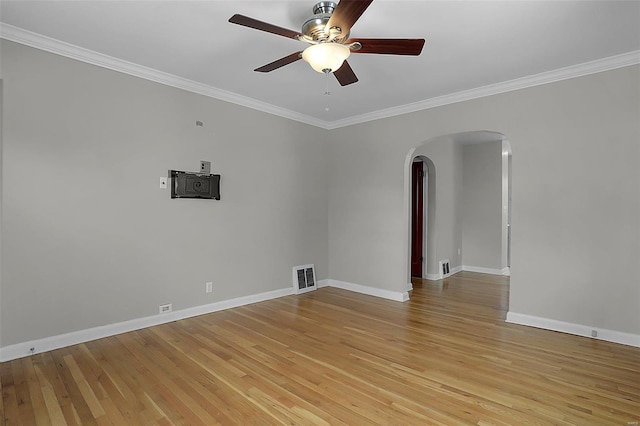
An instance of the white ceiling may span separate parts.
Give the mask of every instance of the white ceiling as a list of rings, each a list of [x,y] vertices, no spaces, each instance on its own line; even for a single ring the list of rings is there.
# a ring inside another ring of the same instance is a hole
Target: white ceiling
[[[425,47],[420,57],[355,54],[348,59],[360,82],[341,88],[333,76],[328,80],[331,96],[324,95],[327,79],[300,61],[266,74],[254,72],[255,68],[304,48],[305,44],[283,37],[228,23],[229,16],[238,13],[297,31],[311,13],[315,0],[265,1],[94,1],[1,1],[2,37],[64,53],[76,52],[67,56],[87,57],[89,62],[114,64],[121,60],[121,68],[139,76],[160,71],[165,78],[204,93],[329,128],[345,123],[430,105],[439,100],[446,102],[548,81],[570,74],[556,71],[573,69],[573,73],[640,62],[640,1],[403,1],[375,0],[352,29],[351,37],[426,38]]]

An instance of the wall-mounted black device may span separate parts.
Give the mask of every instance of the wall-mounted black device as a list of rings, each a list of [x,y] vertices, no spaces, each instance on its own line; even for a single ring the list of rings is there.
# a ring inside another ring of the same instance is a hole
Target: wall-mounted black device
[[[220,200],[220,175],[212,174],[204,174],[189,172],[170,170],[171,184],[171,198],[195,198]]]

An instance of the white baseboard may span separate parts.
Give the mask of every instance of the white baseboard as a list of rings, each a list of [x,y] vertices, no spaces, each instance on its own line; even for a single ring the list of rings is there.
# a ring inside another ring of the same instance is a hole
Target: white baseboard
[[[455,267],[454,267],[450,269],[450,273],[447,275],[442,278],[444,278],[448,277],[462,271],[463,269],[464,268],[460,265]]]
[[[208,304],[171,312],[107,325],[15,344],[0,348],[0,362],[8,361],[32,355],[119,334],[219,311],[294,294],[293,287],[272,291]],[[317,288],[334,287],[369,295],[402,302],[409,301],[409,293],[412,289],[412,285],[408,282],[406,291],[398,292],[330,279],[325,279],[317,281]],[[31,353],[31,348],[35,349]]]
[[[439,274],[425,274],[424,279],[435,281],[436,280],[440,280],[441,278]]]
[[[176,311],[73,332],[20,343],[0,348],[0,362],[3,362],[94,340],[153,326],[259,302],[278,298],[293,294],[293,288],[286,288],[268,292],[217,302]],[[512,312],[508,312],[506,322],[511,323],[567,333],[592,338],[591,334],[593,330],[597,331],[597,339],[636,347],[640,347],[640,335],[570,323]],[[317,281],[318,288],[327,287],[334,287],[396,301],[404,302],[409,300],[409,292],[412,288],[411,284],[407,283],[407,292],[398,292],[330,279]],[[30,348],[34,348],[33,354]]]
[[[506,322],[516,324],[528,326],[571,334],[635,347],[640,347],[640,335],[599,328],[597,327],[571,323],[550,319],[511,312],[507,312]],[[592,337],[592,331],[597,331],[597,337]]]
[[[450,277],[450,276],[462,271],[464,267],[460,266],[455,266],[457,267],[452,267],[449,274],[444,275],[438,274],[440,273],[434,274],[425,274],[424,279],[430,280],[432,281],[439,280]]]
[[[496,275],[510,276],[510,268],[508,267],[502,269],[490,268],[474,266],[463,265],[462,268],[463,271],[475,272]]]
[[[329,279],[327,285],[328,286],[347,290],[372,296],[379,297],[396,301],[404,302],[409,300],[409,295],[408,291],[400,292],[376,288],[368,286],[341,281],[337,280]]]
[[[156,315],[77,331],[73,332],[20,343],[0,348],[0,363],[32,355],[119,334],[219,311],[277,298],[294,294],[293,287],[289,287],[264,293],[251,295]],[[409,286],[405,292],[397,292],[334,280],[326,279],[317,281],[318,288],[331,286],[369,295],[403,302],[409,300]]]
[[[92,328],[20,343],[0,348],[0,362],[7,361],[61,348],[123,333],[210,313],[273,299],[293,294],[293,287],[286,288],[237,298],[147,317]],[[34,348],[33,354],[30,348]]]
[[[327,279],[323,279],[325,280],[318,280],[317,284],[318,288],[327,287],[329,286],[329,280]]]

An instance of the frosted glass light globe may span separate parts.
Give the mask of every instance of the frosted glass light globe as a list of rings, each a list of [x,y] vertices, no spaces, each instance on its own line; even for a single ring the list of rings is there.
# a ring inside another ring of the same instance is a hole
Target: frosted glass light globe
[[[310,64],[314,70],[321,73],[328,72],[333,72],[340,68],[345,60],[350,56],[350,48],[342,44],[328,42],[312,45],[310,46],[303,51],[302,56],[303,60]]]

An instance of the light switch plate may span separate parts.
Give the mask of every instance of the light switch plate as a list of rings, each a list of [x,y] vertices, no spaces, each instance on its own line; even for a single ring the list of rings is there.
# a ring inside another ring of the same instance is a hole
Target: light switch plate
[[[166,177],[160,177],[160,189],[165,189],[167,188],[167,184],[168,178]]]

